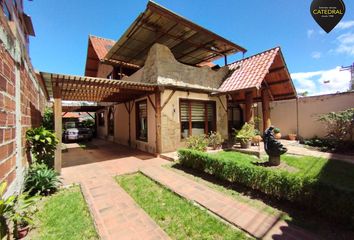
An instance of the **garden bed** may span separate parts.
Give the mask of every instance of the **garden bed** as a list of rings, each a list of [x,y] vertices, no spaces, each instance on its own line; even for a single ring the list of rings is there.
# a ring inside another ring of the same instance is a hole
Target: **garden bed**
[[[222,152],[214,154],[209,154],[191,150],[183,149],[179,151],[180,157],[180,161],[183,166],[199,170],[215,176],[220,179],[243,185],[266,194],[276,199],[284,199],[318,212],[329,219],[332,218],[348,223],[349,222],[353,223],[354,205],[354,165],[338,161],[332,161],[321,158],[307,157],[283,156],[282,160],[299,171],[293,173],[279,169],[274,169],[253,164],[257,160],[251,156],[234,152]]]
[[[190,202],[180,197],[163,187],[159,185],[147,177],[141,174],[134,174],[116,177],[118,182],[151,217],[172,239],[251,239],[243,232],[222,222],[215,217],[211,215],[206,211],[194,205]]]

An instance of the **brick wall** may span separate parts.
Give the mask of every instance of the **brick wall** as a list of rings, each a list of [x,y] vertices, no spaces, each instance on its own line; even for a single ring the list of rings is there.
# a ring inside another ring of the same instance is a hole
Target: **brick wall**
[[[43,90],[37,79],[29,58],[25,47],[15,29],[8,24],[0,9],[0,182],[7,181],[8,185],[8,190],[7,194],[10,194],[21,189],[25,170],[28,165],[28,161],[26,151],[25,133],[28,128],[39,126],[41,121],[41,115],[43,112],[46,102]]]

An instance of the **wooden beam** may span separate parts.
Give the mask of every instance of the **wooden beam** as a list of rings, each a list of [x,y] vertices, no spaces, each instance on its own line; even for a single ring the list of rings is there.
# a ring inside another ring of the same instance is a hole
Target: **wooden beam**
[[[55,151],[54,166],[55,170],[59,173],[61,172],[62,158],[62,152],[61,148],[62,142],[62,102],[60,94],[58,94],[58,89],[56,89],[57,93],[54,99],[54,120],[55,130],[55,134],[58,140],[58,144]]]
[[[245,105],[245,121],[249,123],[253,121],[253,106],[252,108],[253,102],[253,95],[252,91],[249,91],[245,93],[246,102]]]
[[[153,103],[151,98],[150,95],[147,95],[147,97],[153,108],[156,114],[156,107],[154,103]]]
[[[227,107],[224,105],[220,97],[221,96],[217,96],[222,106],[226,113],[228,111]]]
[[[289,83],[289,79],[283,79],[285,80],[280,80],[272,82],[271,82],[266,83],[270,86],[275,85],[286,83]]]
[[[161,152],[161,143],[162,145],[161,138],[161,92],[157,91],[155,94],[155,105],[156,109],[155,113],[156,129],[156,152],[158,156]]]
[[[282,67],[278,67],[276,68],[270,69],[268,73],[273,73],[284,70],[285,68],[285,66],[280,66]]]
[[[174,94],[176,90],[173,90],[163,104],[161,108],[161,112],[170,100]]]
[[[262,88],[261,92],[262,100],[262,109],[263,127],[263,132],[271,126],[270,112],[269,99],[268,91],[266,89]]]

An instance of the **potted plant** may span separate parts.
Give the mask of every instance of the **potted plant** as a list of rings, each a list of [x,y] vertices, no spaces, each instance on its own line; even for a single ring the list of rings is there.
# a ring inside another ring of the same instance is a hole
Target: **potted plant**
[[[236,132],[236,140],[240,142],[241,146],[241,148],[249,148],[251,144],[251,140],[254,135],[254,125],[249,123],[245,123],[242,127],[240,131]]]
[[[288,135],[288,139],[292,141],[295,141],[297,136],[295,133],[289,133]]]
[[[8,233],[8,228],[7,221],[13,211],[13,209],[15,201],[16,196],[14,195],[8,196],[10,197],[4,198],[3,196],[7,187],[7,182],[5,181],[1,183],[0,188],[0,235],[0,239],[3,239]]]
[[[34,207],[35,202],[38,200],[38,196],[30,196],[26,193],[22,193],[24,194],[17,195],[15,198],[13,208],[11,214],[9,215],[9,219],[12,220],[14,229],[13,230],[14,237],[17,239],[21,239],[25,237],[28,233],[31,224],[33,223],[32,216],[35,210]]]
[[[254,136],[253,136],[251,141],[252,145],[257,146],[259,146],[259,144],[262,140],[262,138],[259,130],[257,129],[255,129],[254,132]]]
[[[273,132],[274,130],[274,137],[277,139],[281,139],[282,135],[281,136],[280,129],[278,128],[274,128]]]
[[[213,150],[220,149],[224,140],[221,135],[220,133],[216,132],[211,132],[209,135],[208,141],[209,145],[210,146],[211,146]]]

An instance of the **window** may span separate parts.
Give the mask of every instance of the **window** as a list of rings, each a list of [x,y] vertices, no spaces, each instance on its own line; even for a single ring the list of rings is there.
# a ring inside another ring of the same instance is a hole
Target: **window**
[[[99,126],[104,126],[105,125],[104,122],[104,112],[100,112],[99,114],[98,112],[98,122]]]
[[[232,104],[228,106],[228,121],[229,133],[235,132],[232,130],[235,129],[240,130],[243,125],[243,114],[242,110],[239,105],[234,105]]]
[[[136,103],[136,139],[139,140],[143,141],[147,141],[148,137],[148,131],[147,133],[148,128],[147,111],[147,101],[145,100],[141,101]]]
[[[216,131],[216,115],[215,102],[205,101],[181,100],[180,103],[180,110],[181,132],[181,138],[184,139],[191,135],[195,135],[208,134],[212,131]]]
[[[114,108],[112,107],[109,108],[108,117],[108,134],[113,136],[114,134]]]

